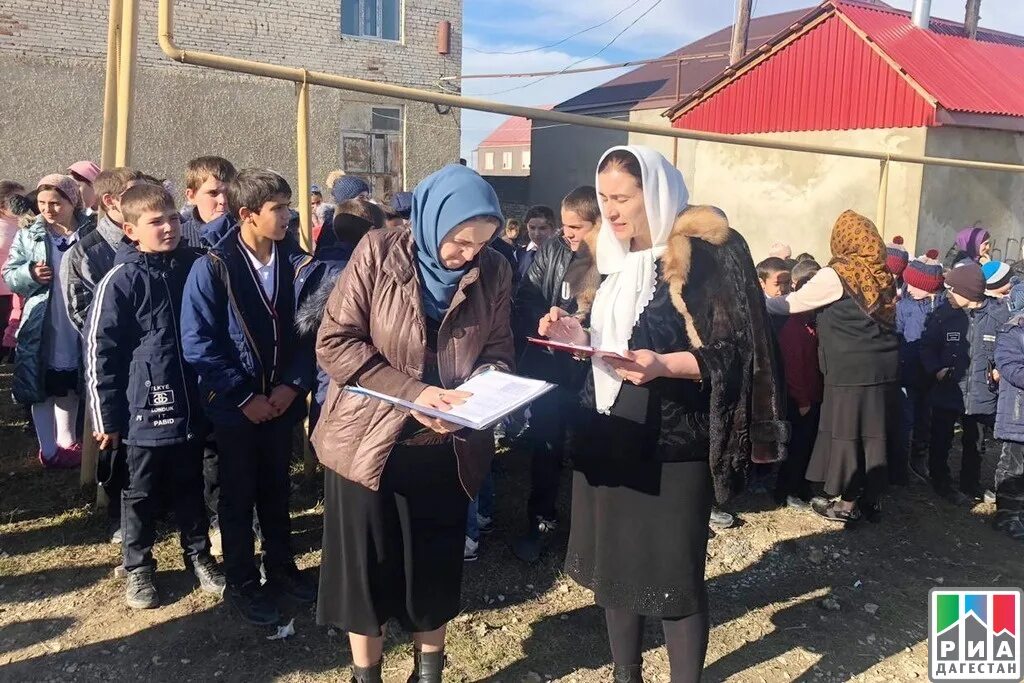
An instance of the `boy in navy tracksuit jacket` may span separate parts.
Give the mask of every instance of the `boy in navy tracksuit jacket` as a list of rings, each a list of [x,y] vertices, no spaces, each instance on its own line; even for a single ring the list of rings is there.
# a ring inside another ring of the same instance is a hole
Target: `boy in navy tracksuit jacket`
[[[996,514],[993,525],[1017,541],[1024,541],[1024,285],[1016,285],[1010,296],[1012,317],[1000,331],[996,340],[995,362],[999,377],[999,394],[995,433],[996,438],[1002,440],[1002,451],[995,472]]]
[[[986,371],[982,366],[986,353],[984,308],[988,306],[985,293],[985,279],[978,264],[972,263],[951,269],[946,275],[947,301],[936,309],[928,319],[920,344],[920,358],[927,377],[934,378],[930,393],[932,416],[929,462],[929,472],[932,483],[938,493],[952,503],[965,504],[976,494],[979,482],[981,451],[977,446],[984,437],[983,424],[971,410],[984,403],[990,390],[987,386]],[[961,421],[963,429],[963,451],[959,490],[954,490],[948,466],[948,459],[956,421]],[[986,384],[985,393],[978,385],[979,381]]]
[[[126,444],[129,482],[121,494],[124,566],[127,572],[126,602],[132,608],[153,608],[160,604],[153,578],[155,566],[151,551],[155,535],[155,521],[165,489],[169,488],[184,553],[204,590],[221,595],[225,581],[209,553],[208,522],[203,499],[202,446],[206,428],[199,406],[194,372],[183,361],[179,331],[179,313],[185,281],[196,255],[180,242],[179,221],[172,197],[161,187],[144,184],[128,190],[121,199],[126,239],[117,251],[113,267],[98,285],[86,326],[86,384],[90,393],[94,436],[102,448],[116,448],[121,440]]]
[[[315,600],[315,588],[298,573],[290,547],[289,474],[292,429],[304,412],[303,396],[312,384],[312,366],[294,328],[294,271],[306,255],[288,234],[290,187],[278,174],[262,169],[242,169],[228,185],[228,208],[238,224],[224,230],[218,243],[193,266],[185,288],[181,325],[185,359],[197,373],[201,398],[219,449],[219,513],[228,601],[251,623],[274,624],[281,616],[271,596],[282,593],[303,601]],[[265,586],[254,563],[253,508],[255,504],[263,537]]]

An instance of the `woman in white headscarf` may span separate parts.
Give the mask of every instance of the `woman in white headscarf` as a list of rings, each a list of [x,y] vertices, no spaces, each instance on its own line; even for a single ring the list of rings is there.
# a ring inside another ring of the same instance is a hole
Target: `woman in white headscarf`
[[[773,388],[770,345],[750,330],[766,316],[747,247],[720,211],[711,207],[687,207],[688,194],[681,175],[664,157],[649,148],[634,146],[609,149],[598,165],[597,184],[603,219],[598,238],[596,260],[603,279],[593,305],[588,331],[583,321],[555,308],[539,322],[539,332],[551,338],[623,354],[628,360],[596,357],[583,394],[575,462],[571,530],[565,572],[594,592],[596,603],[604,608],[617,681],[640,681],[644,617],[662,619],[673,681],[699,681],[708,639],[708,614],[704,576],[709,517],[714,497],[726,498],[741,464],[750,460],[752,440],[771,441],[764,426],[756,437],[751,429],[751,396],[763,406],[780,406]],[[765,385],[771,395],[757,393]]]

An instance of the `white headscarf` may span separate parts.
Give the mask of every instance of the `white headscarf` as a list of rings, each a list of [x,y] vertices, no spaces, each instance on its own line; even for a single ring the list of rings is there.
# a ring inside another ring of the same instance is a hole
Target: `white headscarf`
[[[676,215],[687,206],[689,197],[682,175],[664,156],[649,147],[634,145],[614,147],[606,151],[598,165],[612,152],[623,149],[637,158],[641,170],[644,202],[651,234],[652,248],[641,251],[630,251],[630,240],[620,240],[616,237],[601,205],[602,221],[597,240],[596,259],[599,272],[607,276],[597,292],[592,309],[591,343],[595,348],[620,353],[626,351],[634,328],[640,316],[652,299],[657,285],[656,263],[664,252]],[[622,381],[612,368],[599,359],[594,359],[593,368],[597,411],[608,414],[618,395]]]

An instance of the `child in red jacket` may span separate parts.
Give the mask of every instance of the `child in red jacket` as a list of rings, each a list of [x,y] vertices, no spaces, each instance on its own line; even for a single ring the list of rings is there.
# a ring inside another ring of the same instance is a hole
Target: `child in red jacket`
[[[788,418],[792,428],[788,458],[782,462],[775,489],[775,499],[780,505],[799,510],[808,509],[811,490],[805,474],[817,434],[823,391],[823,380],[818,361],[818,343],[813,312],[789,315],[779,331],[778,339],[783,359],[788,398]],[[821,267],[815,261],[802,261],[793,266],[791,279],[795,290],[799,290]]]

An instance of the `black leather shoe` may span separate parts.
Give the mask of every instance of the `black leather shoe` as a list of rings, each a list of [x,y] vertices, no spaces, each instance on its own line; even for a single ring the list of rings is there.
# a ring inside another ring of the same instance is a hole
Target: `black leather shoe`
[[[300,602],[309,603],[315,602],[317,598],[317,585],[305,577],[294,564],[289,567],[279,568],[266,568],[267,583],[266,588],[275,593],[286,596]]]
[[[240,586],[228,586],[225,591],[227,602],[245,619],[252,624],[262,626],[271,625],[280,621],[281,615],[267,591],[256,581],[250,581]]]
[[[381,669],[382,665],[379,661],[377,664],[369,667],[360,667],[353,665],[352,672],[351,683],[381,683]]]
[[[160,605],[159,595],[153,581],[154,571],[151,567],[141,567],[127,573],[126,578],[125,599],[128,606],[134,609],[153,609]]]
[[[446,658],[443,652],[425,653],[418,651],[414,651],[414,670],[406,683],[442,683],[442,675],[446,662]]]
[[[643,683],[642,672],[642,665],[621,665],[615,664],[613,672],[613,679],[614,683]]]

